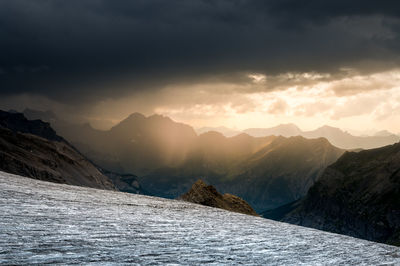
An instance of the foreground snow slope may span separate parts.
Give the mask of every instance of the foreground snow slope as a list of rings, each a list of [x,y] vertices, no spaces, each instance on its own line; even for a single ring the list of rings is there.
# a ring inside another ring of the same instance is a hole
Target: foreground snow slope
[[[349,264],[360,263],[365,264],[400,263],[400,248],[291,225],[179,201],[108,191],[43,182],[0,172],[0,263],[5,264],[81,263],[100,262],[105,264],[116,263],[129,263],[148,264],[153,263],[202,264],[206,263],[225,264],[239,263],[254,264]]]

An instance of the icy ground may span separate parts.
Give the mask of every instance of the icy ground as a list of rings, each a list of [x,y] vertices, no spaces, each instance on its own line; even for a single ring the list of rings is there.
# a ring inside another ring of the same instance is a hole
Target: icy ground
[[[287,264],[294,265],[305,264],[309,265],[322,264],[400,264],[400,248],[375,243],[343,236],[220,210],[178,201],[43,182],[0,172],[0,264],[88,263],[119,264],[124,263],[151,264],[203,264],[207,263],[222,264],[255,264],[262,265]]]

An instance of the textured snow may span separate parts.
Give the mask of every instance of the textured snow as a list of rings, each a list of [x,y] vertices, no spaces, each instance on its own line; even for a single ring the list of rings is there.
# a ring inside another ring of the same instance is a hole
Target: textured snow
[[[345,264],[400,264],[400,248],[272,221],[179,201],[108,191],[56,184],[29,179],[0,172],[0,264],[89,263],[110,264],[136,263],[141,264],[240,264],[277,265],[288,264],[292,265]]]

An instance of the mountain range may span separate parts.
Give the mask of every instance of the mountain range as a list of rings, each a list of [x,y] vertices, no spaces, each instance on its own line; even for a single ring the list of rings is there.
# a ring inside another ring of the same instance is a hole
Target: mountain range
[[[204,128],[199,129],[198,132],[216,131],[228,136],[233,136],[241,133],[245,133],[255,137],[271,136],[271,135],[288,137],[297,136],[302,136],[306,138],[316,138],[323,137],[329,140],[330,143],[335,146],[344,149],[368,149],[380,147],[398,142],[400,140],[400,136],[392,133],[386,130],[382,130],[370,136],[355,136],[338,128],[332,127],[326,125],[311,131],[302,131],[300,128],[293,124],[283,124],[269,128],[251,128],[241,131],[233,130],[224,127]]]
[[[276,207],[300,198],[305,195],[309,187],[318,179],[325,167],[334,162],[344,151],[333,146],[324,138],[307,139],[300,136],[287,138],[281,136],[253,137],[244,133],[231,137],[227,137],[215,131],[197,135],[191,126],[176,122],[165,116],[155,115],[147,117],[138,113],[134,113],[107,131],[96,130],[88,125],[73,125],[53,120],[56,130],[96,164],[116,172],[135,174],[144,190],[149,194],[169,198],[175,198],[188,191],[194,182],[200,178],[214,186],[221,192],[235,194],[248,202],[258,211]]]
[[[331,144],[339,148],[353,150],[377,148],[396,143],[400,140],[400,136],[385,130],[380,130],[373,134],[369,135],[354,135],[339,128],[333,127],[326,125],[318,128],[314,130],[304,131],[294,124],[282,124],[268,128],[250,128],[243,130],[232,129],[224,126],[216,127],[203,127],[195,130],[191,128],[198,135],[212,131],[218,132],[227,137],[232,137],[244,133],[254,137],[279,136],[287,137],[298,136],[302,136],[306,138],[318,138],[322,137],[327,139]],[[106,131],[97,130],[91,127],[90,124],[76,124],[66,122],[59,118],[51,111],[39,111],[26,108],[23,112],[26,117],[30,119],[40,119],[50,123],[57,131],[61,132],[70,139],[73,139],[76,131],[84,133],[83,138],[87,135],[92,136]],[[134,115],[144,116],[138,113],[133,114]],[[156,117],[163,117],[158,115],[153,115]]]

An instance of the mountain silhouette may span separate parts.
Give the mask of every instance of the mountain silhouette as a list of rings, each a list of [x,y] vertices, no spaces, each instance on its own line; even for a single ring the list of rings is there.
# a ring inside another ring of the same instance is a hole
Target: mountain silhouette
[[[231,137],[244,133],[239,130],[237,130],[229,128],[222,126],[218,127],[203,127],[196,130],[196,133],[199,135],[212,131],[218,132],[222,134],[227,137]]]
[[[393,144],[400,141],[400,136],[392,133],[386,130],[381,130],[370,136],[362,135],[364,136],[356,136],[337,128],[325,125],[314,130],[307,131],[303,131],[294,124],[282,124],[277,126],[269,128],[251,128],[241,131],[253,137],[278,136],[288,137],[297,136],[302,136],[306,138],[318,138],[323,137],[329,140],[330,143],[337,147],[344,149],[349,149],[353,150],[358,149],[368,149],[380,147],[387,145]],[[198,134],[212,131],[216,131],[227,137],[239,135],[241,132],[237,130],[232,130],[225,127],[205,127],[197,130]]]
[[[301,135],[302,131],[295,125],[293,124],[282,124],[277,126],[269,128],[250,128],[243,131],[243,132],[248,134],[252,136],[259,137],[269,136],[271,135],[287,137],[297,136]]]

